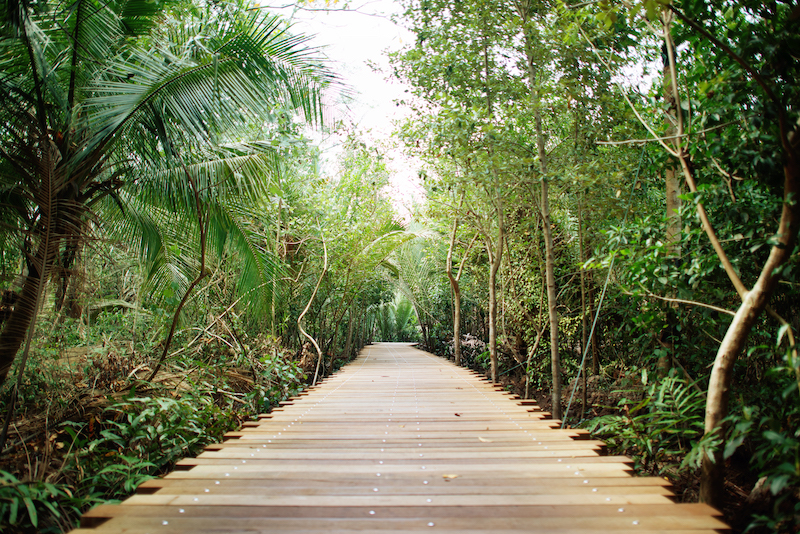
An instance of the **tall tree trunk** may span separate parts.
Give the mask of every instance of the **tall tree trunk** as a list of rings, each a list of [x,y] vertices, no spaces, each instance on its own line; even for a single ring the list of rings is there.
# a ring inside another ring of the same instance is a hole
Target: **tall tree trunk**
[[[453,250],[455,246],[458,224],[460,223],[457,216],[453,221],[446,263],[446,271],[451,287],[453,294],[453,329],[454,351],[454,361],[455,365],[460,366],[461,362],[461,342],[460,338],[461,314],[461,295],[459,282],[454,275],[452,265]]]
[[[349,360],[352,346],[353,330],[353,320],[352,309],[348,315],[348,328],[344,353],[345,360]]]
[[[679,211],[681,206],[679,195],[681,194],[681,182],[679,174],[680,170],[676,162],[671,157],[665,171],[666,207],[666,215],[667,219],[666,238],[669,256],[676,257],[681,255],[680,242],[680,237],[682,222]],[[666,121],[666,137],[674,136],[676,132],[675,124],[676,110],[675,92],[671,82],[670,67],[666,51],[666,46],[664,44],[663,91],[666,107],[665,113]]]
[[[497,377],[498,360],[497,347],[496,316],[497,308],[496,285],[496,271],[494,268],[494,262],[490,264],[489,283],[488,310],[489,319],[488,330],[489,349],[491,369],[491,378],[492,382],[497,382]]]
[[[552,385],[552,414],[555,419],[561,419],[561,390],[560,361],[558,339],[557,295],[555,285],[553,240],[550,216],[547,154],[545,148],[545,139],[542,125],[540,92],[538,87],[534,37],[529,24],[533,9],[532,2],[528,0],[521,0],[516,3],[516,8],[521,20],[522,35],[524,42],[529,88],[531,93],[534,118],[534,126],[537,142],[537,152],[542,181],[541,192],[541,211],[544,229],[545,250],[546,254],[545,261],[546,281],[550,330]]]
[[[600,374],[600,366],[598,344],[597,340],[601,330],[598,327],[600,322],[598,316],[597,324],[595,327],[595,331],[590,341],[592,354],[592,372],[595,377]],[[591,282],[593,278],[589,278],[588,296],[589,314],[593,322],[595,318],[594,297],[594,288]]]
[[[273,276],[272,284],[270,312],[271,318],[271,334],[274,339],[277,339],[278,333],[276,323],[276,309],[277,277]],[[282,199],[279,199],[278,208],[278,221],[276,231],[275,251],[276,257],[280,257],[281,242],[282,236]]]
[[[497,231],[496,241],[493,249],[491,240],[487,238],[486,246],[490,261],[489,284],[489,331],[488,335],[489,339],[489,349],[491,364],[491,378],[492,382],[497,382],[498,361],[497,338],[497,276],[502,261],[505,237],[504,218],[504,213],[502,205],[496,207],[498,228]]]
[[[670,158],[665,170],[666,212],[667,223],[666,232],[666,241],[668,248],[668,255],[672,258],[677,258],[681,255],[680,244],[680,236],[682,221],[679,213],[681,188],[679,174],[679,169],[675,160]],[[671,70],[665,43],[662,47],[663,65],[663,92],[665,107],[666,136],[670,137],[676,134],[677,111],[676,106],[676,92],[672,85]],[[677,320],[676,314],[671,311],[678,308],[678,302],[670,302],[667,311],[667,319],[668,323],[659,336],[669,344],[662,356],[658,358],[657,367],[660,376],[666,376],[671,366],[670,352],[674,342],[671,338],[674,334]],[[671,143],[679,148],[681,142],[676,139]],[[675,298],[675,292],[670,290],[666,296]]]
[[[533,97],[534,119],[534,127],[537,138],[537,151],[542,178],[541,191],[541,209],[544,229],[546,282],[550,331],[552,386],[552,414],[555,419],[561,419],[561,388],[558,321],[557,306],[557,296],[555,284],[553,240],[550,217],[548,173],[548,166],[540,107],[541,103],[536,77],[536,70],[533,43],[533,38],[530,31],[524,31],[526,58],[530,87]]]
[[[454,308],[453,319],[454,323],[453,327],[454,343],[454,361],[455,365],[460,366],[461,364],[461,356],[462,356],[460,335],[461,327],[461,297],[460,288],[457,287],[454,291]]]
[[[561,385],[559,347],[559,323],[556,305],[556,292],[554,270],[554,260],[552,230],[550,220],[549,195],[547,179],[543,176],[542,185],[542,213],[544,228],[545,250],[545,268],[546,274],[547,300],[550,328],[552,387],[552,414],[554,419],[561,419]]]
[[[588,328],[586,294],[586,273],[583,267],[585,259],[585,242],[583,208],[584,189],[578,193],[578,224],[580,276],[581,308],[581,315],[580,374],[582,378],[582,409],[586,414],[588,401],[586,363],[585,356],[588,352],[587,342],[589,333]],[[580,122],[581,116],[579,112],[580,106],[576,100],[575,105],[574,134],[574,163],[576,166],[580,163],[579,158],[579,146]],[[573,66],[578,70],[577,60],[575,60]]]
[[[584,413],[587,411],[587,396],[586,367],[584,355],[588,352],[588,330],[586,292],[585,271],[583,267],[585,252],[584,247],[583,214],[582,205],[583,193],[581,192],[579,197],[578,212],[579,261],[581,263],[580,272],[581,310],[581,375],[583,380],[582,399],[582,405]]]

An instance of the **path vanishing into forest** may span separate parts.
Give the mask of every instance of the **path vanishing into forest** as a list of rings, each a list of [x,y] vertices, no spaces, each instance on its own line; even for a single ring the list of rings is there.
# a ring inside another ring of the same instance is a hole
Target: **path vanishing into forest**
[[[77,533],[191,533],[256,532],[285,533],[392,532],[572,533],[583,532],[692,533],[725,531],[726,527],[715,510],[703,504],[675,504],[665,479],[632,477],[630,458],[605,455],[603,442],[590,440],[583,430],[559,430],[559,424],[532,404],[502,391],[473,372],[402,343],[383,343],[366,347],[358,358],[334,375],[273,411],[229,434],[223,443],[210,446],[196,458],[182,460],[172,474],[142,484],[137,494],[118,505],[102,505],[85,514]]]

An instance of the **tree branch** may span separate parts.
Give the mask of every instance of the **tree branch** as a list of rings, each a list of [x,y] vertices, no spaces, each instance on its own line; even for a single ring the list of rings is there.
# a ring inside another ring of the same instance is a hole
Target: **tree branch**
[[[641,115],[638,110],[633,104],[621,84],[617,83],[616,84],[622,95],[639,121],[653,137],[653,140],[657,141],[669,154],[678,158],[678,154],[664,142],[661,138],[654,130],[644,119]],[[613,72],[610,66],[601,55],[599,51],[591,40],[579,26],[579,31],[591,48],[593,52],[603,64],[609,73]]]
[[[727,315],[734,316],[736,312],[719,307],[701,302],[684,299],[660,296],[649,291],[646,291],[645,296],[667,302],[684,304],[694,306],[707,308]],[[622,289],[623,294],[630,296],[638,296],[630,291]]]

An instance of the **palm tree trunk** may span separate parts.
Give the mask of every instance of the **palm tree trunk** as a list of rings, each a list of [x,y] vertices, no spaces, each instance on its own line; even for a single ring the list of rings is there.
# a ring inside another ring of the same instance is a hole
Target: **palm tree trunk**
[[[37,255],[37,260],[30,265],[28,274],[25,278],[18,298],[8,318],[0,335],[0,386],[4,383],[35,316],[37,309],[37,298],[42,281],[42,277],[39,271],[34,265],[39,264],[44,256],[44,251],[39,251]]]

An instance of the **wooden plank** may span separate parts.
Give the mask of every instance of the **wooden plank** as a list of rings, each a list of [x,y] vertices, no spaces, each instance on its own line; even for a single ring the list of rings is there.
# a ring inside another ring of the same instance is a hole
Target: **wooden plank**
[[[181,460],[174,472],[143,484],[136,494],[119,505],[103,505],[85,513],[79,533],[190,533],[253,532],[302,533],[393,532],[556,533],[617,532],[696,534],[727,530],[716,511],[704,505],[674,504],[670,486],[663,478],[632,478],[630,458],[605,455],[605,446],[581,430],[563,430],[531,401],[521,400],[449,362],[400,344],[382,344],[366,348],[358,359],[324,382],[283,403],[270,414],[263,414],[194,458]]]

